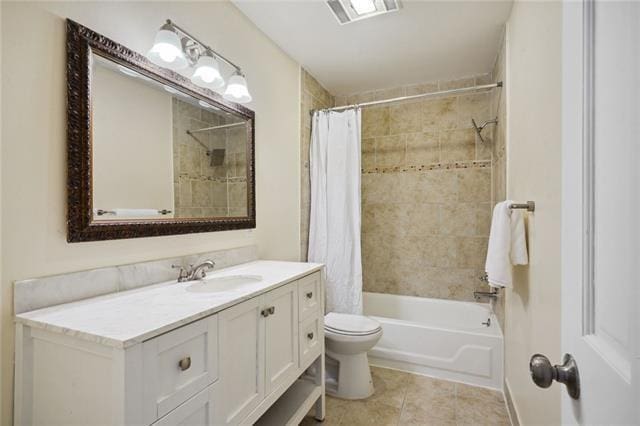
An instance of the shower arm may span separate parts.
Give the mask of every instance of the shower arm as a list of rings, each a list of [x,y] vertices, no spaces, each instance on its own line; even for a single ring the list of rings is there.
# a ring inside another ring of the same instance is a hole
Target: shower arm
[[[482,136],[481,133],[484,128],[489,124],[493,124],[497,125],[498,123],[498,119],[497,117],[493,119],[485,121],[482,125],[478,126],[474,119],[472,118],[471,120],[474,128],[481,142],[485,143],[486,142]]]

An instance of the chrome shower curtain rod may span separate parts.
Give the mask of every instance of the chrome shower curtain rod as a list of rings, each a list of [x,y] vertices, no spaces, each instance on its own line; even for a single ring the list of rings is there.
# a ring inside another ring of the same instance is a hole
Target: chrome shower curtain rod
[[[423,98],[434,96],[459,94],[474,91],[494,88],[503,86],[502,80],[499,82],[462,88],[452,89],[415,95],[399,97],[376,101],[365,102],[358,104],[347,105],[317,110],[316,111],[338,111],[353,108],[376,105]],[[312,114],[315,111],[311,111]]]
[[[246,122],[236,122],[238,123],[233,123],[222,125],[220,125],[209,127],[193,130],[187,130],[186,133],[190,135],[194,134],[195,133],[213,130],[226,128],[233,127],[241,125],[246,125]]]

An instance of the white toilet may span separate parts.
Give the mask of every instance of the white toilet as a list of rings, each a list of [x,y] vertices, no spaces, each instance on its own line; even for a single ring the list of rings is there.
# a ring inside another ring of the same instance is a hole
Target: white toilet
[[[378,322],[370,318],[360,315],[333,313],[327,313],[325,317],[326,368],[327,372],[326,390],[327,394],[340,398],[349,399],[362,399],[371,396],[374,391],[367,355],[367,351],[374,347],[382,335],[382,328]]]

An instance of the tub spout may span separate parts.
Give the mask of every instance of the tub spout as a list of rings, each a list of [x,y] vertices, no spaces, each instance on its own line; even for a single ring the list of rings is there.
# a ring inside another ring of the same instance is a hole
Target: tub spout
[[[474,299],[479,300],[483,298],[489,299],[496,300],[498,295],[498,291],[499,290],[495,289],[489,292],[474,291]]]

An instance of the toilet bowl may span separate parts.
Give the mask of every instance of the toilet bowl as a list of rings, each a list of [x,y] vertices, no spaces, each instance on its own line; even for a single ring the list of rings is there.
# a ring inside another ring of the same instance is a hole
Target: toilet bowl
[[[326,391],[329,395],[346,399],[362,399],[371,396],[374,391],[367,355],[367,351],[374,347],[382,335],[382,328],[378,322],[370,318],[360,315],[329,313],[325,317],[325,342],[327,361],[326,360],[327,374]]]

